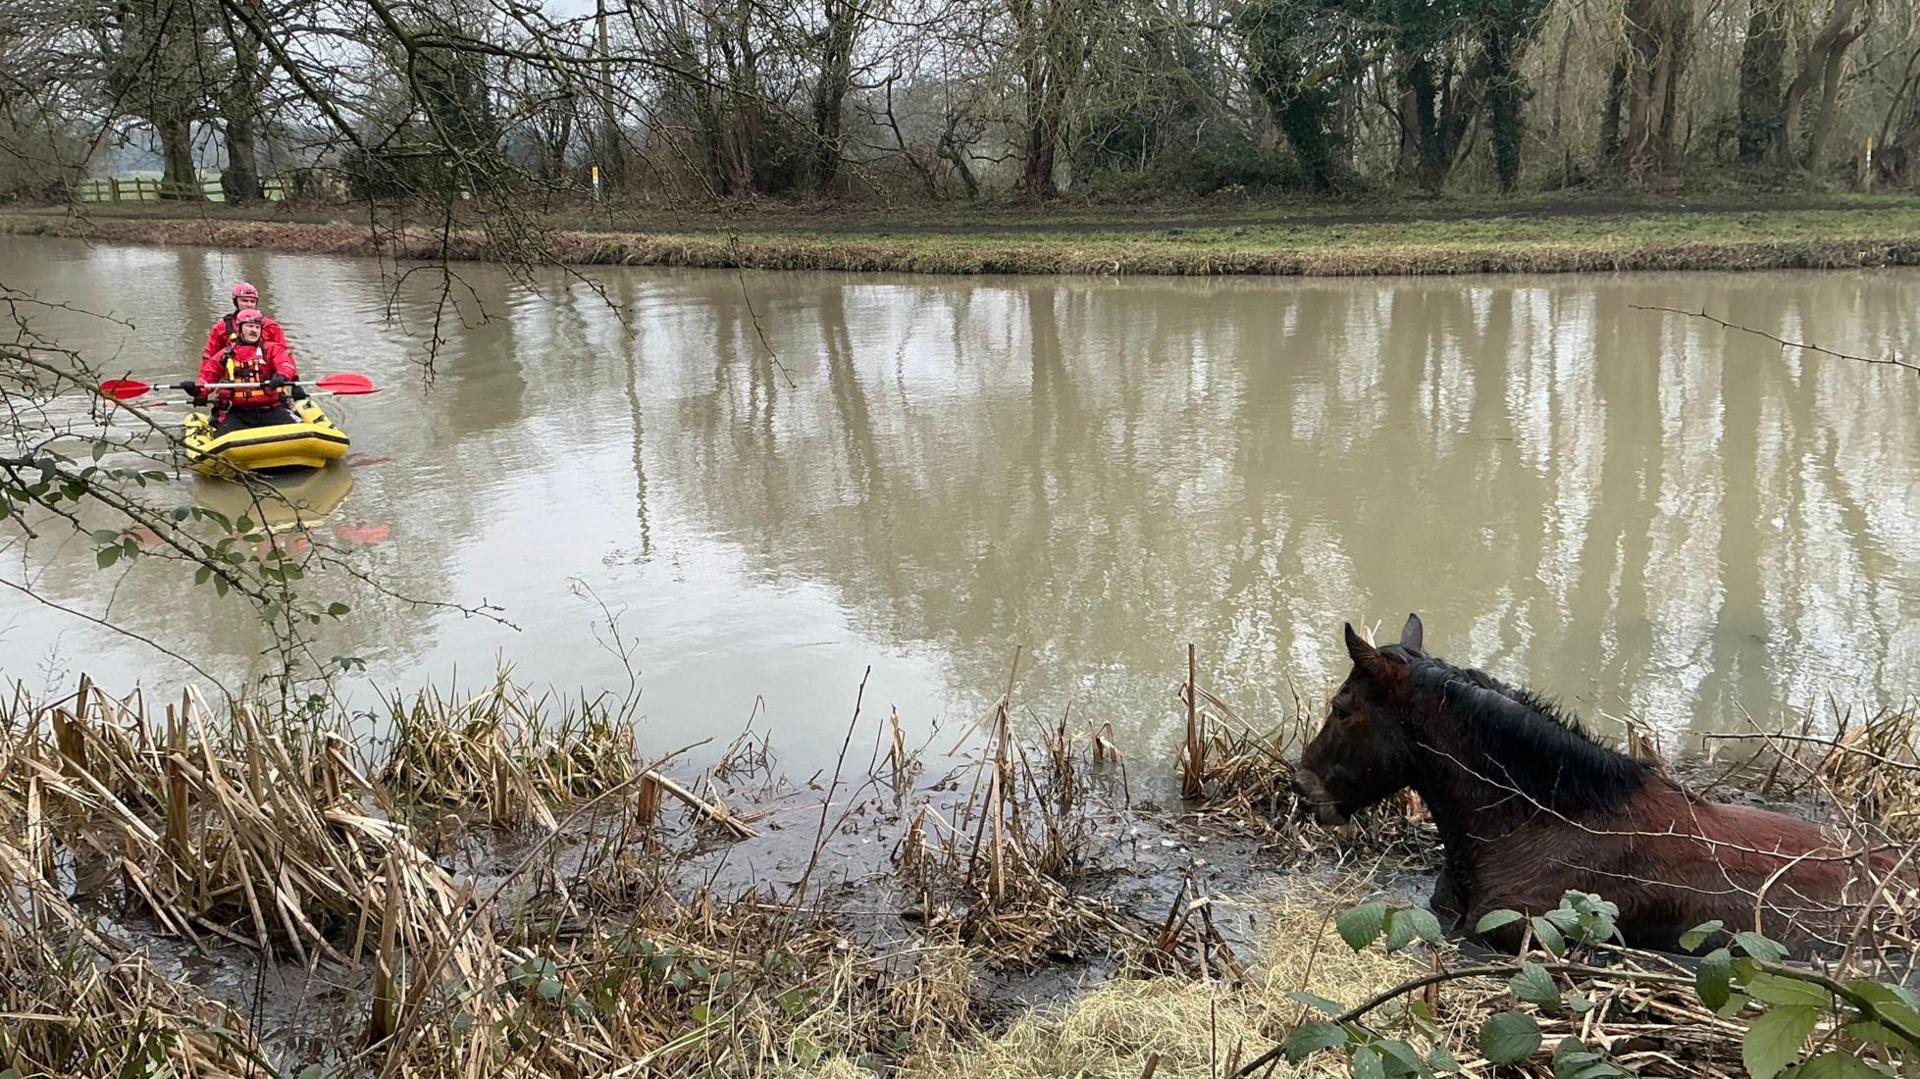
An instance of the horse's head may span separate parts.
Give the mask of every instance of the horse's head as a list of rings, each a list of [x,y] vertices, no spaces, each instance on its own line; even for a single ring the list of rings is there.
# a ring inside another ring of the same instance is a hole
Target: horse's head
[[[1410,659],[1421,655],[1423,628],[1417,615],[1410,615],[1398,645],[1378,649],[1359,637],[1349,623],[1345,628],[1346,645],[1354,667],[1331,701],[1322,728],[1305,749],[1294,779],[1294,791],[1325,825],[1342,824],[1349,816],[1411,785],[1415,756],[1404,717],[1408,707],[1407,665]]]

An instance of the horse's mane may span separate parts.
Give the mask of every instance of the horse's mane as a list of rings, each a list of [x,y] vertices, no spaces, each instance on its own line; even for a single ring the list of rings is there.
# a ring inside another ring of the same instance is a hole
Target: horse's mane
[[[1465,763],[1479,775],[1497,786],[1510,787],[1540,807],[1571,817],[1616,808],[1657,774],[1654,768],[1598,742],[1575,717],[1532,691],[1504,683],[1480,670],[1461,667],[1409,650],[1408,678],[1412,686],[1439,696],[1463,720],[1474,759]]]

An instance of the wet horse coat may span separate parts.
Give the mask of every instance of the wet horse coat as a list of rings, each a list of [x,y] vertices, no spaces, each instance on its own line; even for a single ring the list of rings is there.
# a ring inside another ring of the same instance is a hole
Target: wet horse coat
[[[1326,722],[1303,755],[1295,787],[1323,820],[1332,824],[1408,786],[1421,794],[1445,846],[1444,867],[1432,897],[1435,912],[1470,930],[1488,911],[1507,908],[1535,914],[1555,908],[1569,888],[1598,894],[1620,906],[1619,928],[1629,944],[1673,950],[1687,929],[1716,918],[1732,929],[1754,928],[1797,945],[1837,941],[1853,927],[1848,907],[1867,899],[1892,859],[1851,848],[1813,824],[1775,812],[1706,801],[1651,766],[1595,742],[1577,723],[1531,693],[1425,654],[1419,618],[1410,616],[1400,644],[1377,648],[1345,629],[1353,670],[1331,702]]]

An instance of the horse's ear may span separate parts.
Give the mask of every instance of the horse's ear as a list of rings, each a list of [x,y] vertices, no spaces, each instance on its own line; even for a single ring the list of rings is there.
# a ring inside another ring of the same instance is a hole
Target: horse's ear
[[[1403,647],[1416,652],[1423,652],[1423,625],[1417,614],[1410,614],[1401,633],[1400,643]]]
[[[1365,670],[1376,669],[1382,658],[1381,653],[1372,645],[1358,635],[1350,623],[1343,623],[1346,647],[1350,656],[1356,667]]]

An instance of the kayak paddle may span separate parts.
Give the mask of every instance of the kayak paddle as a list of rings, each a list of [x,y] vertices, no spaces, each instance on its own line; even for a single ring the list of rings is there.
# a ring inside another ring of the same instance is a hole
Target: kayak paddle
[[[341,373],[323,377],[317,380],[292,382],[287,384],[311,387],[336,395],[363,395],[375,393],[379,390],[368,376],[356,373]],[[114,379],[102,382],[99,387],[100,394],[120,401],[131,400],[152,391],[156,387],[143,382],[127,379]],[[257,388],[260,383],[213,383],[203,385],[202,389],[224,389]]]

